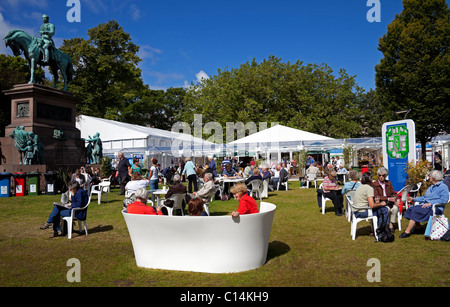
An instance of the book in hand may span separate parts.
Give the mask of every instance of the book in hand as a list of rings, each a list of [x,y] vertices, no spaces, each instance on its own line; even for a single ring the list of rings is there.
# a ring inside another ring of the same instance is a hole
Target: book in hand
[[[70,204],[65,204],[56,202],[52,203],[56,206],[63,207],[67,209],[70,209]]]

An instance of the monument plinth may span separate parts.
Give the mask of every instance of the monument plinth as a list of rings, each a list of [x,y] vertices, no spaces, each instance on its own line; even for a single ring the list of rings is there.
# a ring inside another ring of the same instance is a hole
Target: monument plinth
[[[76,116],[75,109],[76,105],[79,100],[72,93],[36,84],[23,84],[16,85],[10,90],[3,91],[3,93],[11,98],[11,124],[5,128],[5,137],[0,140],[2,149],[2,153],[7,162],[0,165],[0,170],[8,172],[17,171],[19,168],[26,172],[28,168],[36,170],[36,165],[21,165],[21,160],[17,148],[14,146],[15,140],[9,135],[14,133],[18,127],[27,132],[32,132],[39,137],[40,141],[43,145],[43,162],[38,163],[46,166],[46,170],[54,170],[60,168],[68,168],[71,170],[79,167],[85,164],[86,158],[84,142],[81,138],[81,132],[76,127]]]

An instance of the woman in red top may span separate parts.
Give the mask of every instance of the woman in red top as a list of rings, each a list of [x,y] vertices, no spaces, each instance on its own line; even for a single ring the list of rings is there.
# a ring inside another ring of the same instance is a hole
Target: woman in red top
[[[160,215],[164,215],[161,211],[161,207],[159,205],[156,209],[150,206],[146,205],[148,197],[148,192],[147,190],[143,188],[139,188],[135,193],[136,201],[127,206],[127,213],[132,214],[139,214]]]
[[[248,214],[259,213],[259,212],[256,201],[250,196],[247,193],[247,188],[245,184],[235,184],[230,190],[230,191],[234,196],[235,199],[239,201],[239,205],[237,210],[231,213],[232,217],[237,217],[242,214]]]

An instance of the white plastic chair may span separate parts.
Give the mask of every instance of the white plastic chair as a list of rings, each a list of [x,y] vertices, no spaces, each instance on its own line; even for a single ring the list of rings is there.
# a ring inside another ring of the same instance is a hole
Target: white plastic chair
[[[172,208],[165,205],[164,204],[164,200],[161,201],[161,206],[165,207],[168,211],[168,215],[171,216],[173,215],[173,211],[177,209],[181,209],[181,213],[184,217],[183,206],[182,208],[182,203],[185,197],[185,194],[173,194],[169,199],[174,201],[173,206]]]
[[[289,181],[288,183],[289,177],[287,176],[284,178],[279,180],[277,186],[277,190],[279,190],[280,185],[284,185],[286,187],[286,191],[290,190],[289,189]]]
[[[250,182],[251,186],[251,191],[250,195],[253,196],[253,193],[255,193],[255,197],[258,197],[261,201],[262,199],[263,185],[263,181],[261,180],[255,179],[257,180],[253,180]]]
[[[87,225],[86,220],[82,221],[77,219],[75,215],[77,211],[86,210],[91,200],[91,196],[90,198],[89,196],[88,201],[86,206],[82,208],[73,208],[71,212],[71,216],[67,217],[63,217],[63,220],[66,221],[67,225],[68,239],[71,239],[72,235],[73,222],[77,220],[78,220],[80,235],[82,231],[82,223],[83,221],[84,225],[85,234],[88,235]]]
[[[270,179],[268,178],[264,180],[263,181],[263,187],[261,195],[261,198],[268,198],[268,194],[269,184]]]
[[[328,201],[332,202],[332,200],[328,198],[326,198],[324,194],[326,193],[322,193],[322,214],[325,214],[325,205],[326,201]],[[320,184],[319,189],[322,189],[323,191],[323,184],[324,183]]]
[[[355,209],[353,206],[353,202],[352,204],[352,215],[351,228],[351,232],[352,240],[355,240],[356,238],[357,224],[362,221],[367,221],[372,220],[374,230],[374,234],[377,241],[378,241],[377,230],[377,225],[378,221],[376,216],[374,216],[371,208],[370,207],[364,208],[357,208],[360,209],[367,209],[368,211],[368,217],[366,218],[356,218],[355,215]]]
[[[348,220],[348,222],[350,222],[352,217],[352,206],[354,198],[355,192],[355,190],[350,190],[345,193],[346,201],[347,205],[345,209],[346,211],[346,216]]]
[[[314,182],[314,186],[316,190],[317,188],[317,183],[316,174],[310,173],[306,175],[306,178],[307,188],[309,188],[309,184],[310,182]]]
[[[90,196],[91,198],[93,194],[97,194],[98,196],[98,203],[100,206],[101,202],[101,198],[103,192],[104,193],[106,194],[106,202],[108,202],[108,194],[110,190],[110,186],[111,182],[109,181],[103,181],[105,182],[100,182],[99,184],[92,186]]]

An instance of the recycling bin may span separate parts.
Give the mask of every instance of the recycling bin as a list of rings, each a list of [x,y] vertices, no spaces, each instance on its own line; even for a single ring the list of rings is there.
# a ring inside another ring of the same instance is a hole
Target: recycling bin
[[[39,193],[39,173],[37,172],[29,172],[31,173],[27,173],[28,181],[28,195],[30,195],[37,196]]]
[[[10,197],[10,183],[11,173],[0,173],[0,197],[4,198],[6,197]]]
[[[24,172],[15,172],[13,174],[15,185],[15,196],[24,196],[26,191],[25,181],[26,177],[26,173]]]
[[[52,171],[51,171],[44,173],[46,183],[46,187],[45,189],[46,195],[56,195],[57,190],[56,183],[56,172]]]
[[[368,165],[362,165],[362,171],[363,175],[364,173],[369,171],[369,169]]]

